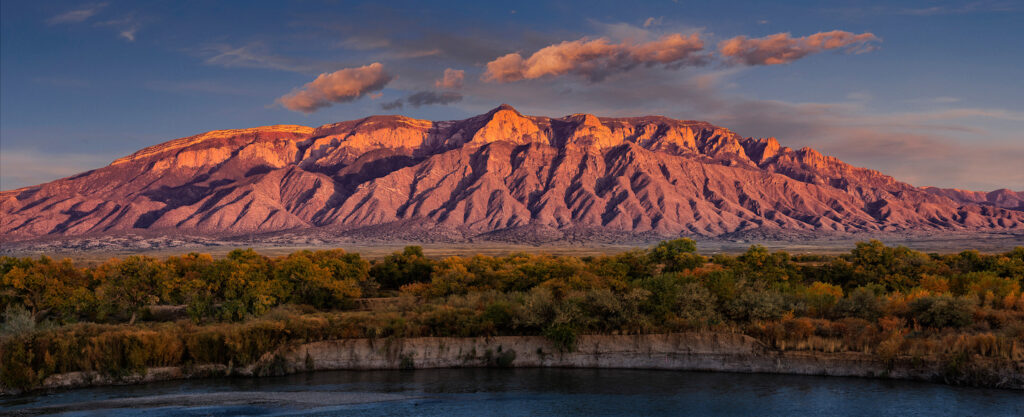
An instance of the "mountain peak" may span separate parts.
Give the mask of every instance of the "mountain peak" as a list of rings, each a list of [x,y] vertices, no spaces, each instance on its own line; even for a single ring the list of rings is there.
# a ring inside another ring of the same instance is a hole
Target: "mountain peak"
[[[293,136],[308,136],[314,132],[314,128],[298,125],[272,125],[251,128],[237,129],[215,130],[166,142],[145,148],[127,156],[114,160],[111,165],[115,165],[152,156],[171,152],[204,143],[214,142],[232,138],[264,136],[269,137],[282,135]]]
[[[508,104],[503,104],[489,112],[482,118],[484,122],[476,131],[471,138],[470,143],[489,143],[499,141],[506,141],[523,144],[536,141],[547,142],[546,136],[542,135],[540,129],[535,122],[524,116]]]
[[[577,113],[565,117],[565,119],[578,123],[578,126],[598,127],[603,125],[598,117],[592,114],[582,113]]]
[[[772,137],[766,138],[750,138],[742,142],[748,158],[756,164],[760,164],[772,158],[782,152],[782,148],[776,138]]]

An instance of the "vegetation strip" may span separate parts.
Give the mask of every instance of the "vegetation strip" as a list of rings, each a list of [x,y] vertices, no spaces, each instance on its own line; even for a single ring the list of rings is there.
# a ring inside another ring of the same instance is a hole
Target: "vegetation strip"
[[[248,250],[235,250],[222,260],[195,253],[161,260],[136,256],[83,268],[70,261],[0,257],[0,300],[6,308],[0,343],[0,383],[7,392],[41,387],[49,376],[79,372],[95,373],[110,382],[145,373],[150,368],[208,369],[217,364],[229,374],[261,364],[261,374],[275,374],[275,353],[315,342],[366,339],[392,343],[419,337],[543,336],[555,354],[577,351],[582,335],[630,335],[687,332],[747,335],[777,353],[856,353],[896,367],[939,364],[938,379],[949,383],[1019,388],[1024,366],[1024,247],[997,256],[968,251],[952,255],[926,254],[873,241],[860,243],[849,254],[838,256],[792,256],[755,246],[740,256],[701,257],[690,239],[663,242],[652,249],[598,257],[561,257],[523,254],[430,259],[416,246],[371,263],[343,250],[304,251],[273,259]],[[501,357],[492,351],[496,367]]]

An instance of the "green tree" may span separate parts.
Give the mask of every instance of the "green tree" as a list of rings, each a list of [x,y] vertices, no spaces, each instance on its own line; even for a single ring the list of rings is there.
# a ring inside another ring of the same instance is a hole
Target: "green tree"
[[[380,284],[381,289],[396,290],[407,284],[429,282],[433,268],[433,262],[425,257],[420,246],[406,246],[402,252],[396,252],[373,265],[370,269],[370,276]]]
[[[705,258],[694,253],[697,249],[696,242],[687,238],[683,238],[667,241],[663,241],[650,250],[649,256],[652,262],[663,264],[663,272],[680,272],[689,269],[697,268],[705,263]]]
[[[754,281],[760,281],[772,284],[787,281],[800,276],[797,267],[792,262],[788,253],[781,251],[770,253],[763,247],[759,245],[753,245],[743,254],[737,257],[737,262],[733,268],[738,276]]]
[[[274,265],[274,278],[286,288],[286,292],[291,295],[290,300],[297,303],[311,305],[318,308],[333,307],[343,303],[348,299],[361,296],[359,268],[350,264],[346,260],[327,254],[315,254],[308,251],[294,253]],[[320,261],[314,263],[314,258]]]
[[[913,278],[924,272],[932,272],[934,261],[926,254],[911,250],[903,246],[889,247],[877,240],[872,240],[868,242],[858,242],[847,258],[852,264],[852,271],[850,281],[847,285],[860,286],[875,283],[884,285],[891,290],[905,291],[913,287],[916,283]]]
[[[55,310],[66,316],[78,313],[76,302],[84,293],[88,293],[88,280],[80,269],[76,268],[70,260],[55,261],[44,256],[35,261],[27,260],[11,266],[0,279],[0,291],[7,300],[21,304],[31,311],[33,319],[38,321],[51,312]]]
[[[341,249],[315,251],[308,255],[314,263],[330,272],[333,279],[337,281],[345,281],[347,286],[357,285],[364,296],[368,292],[373,292],[377,290],[377,283],[371,280],[369,275],[370,263],[363,259],[356,253],[349,253]]]
[[[97,290],[100,298],[121,311],[130,312],[129,324],[134,324],[139,309],[148,304],[154,304],[159,301],[163,283],[170,278],[168,269],[158,260],[144,256],[130,256],[122,261],[110,260],[94,271],[100,284]]]
[[[267,312],[271,307],[287,300],[291,295],[283,281],[272,279],[273,267],[270,259],[257,253],[251,249],[244,250],[236,249],[229,253],[226,259],[218,262],[210,279],[220,281],[213,285],[216,291],[217,299],[223,302],[220,311],[220,317],[230,320],[241,320],[250,315],[258,316]]]

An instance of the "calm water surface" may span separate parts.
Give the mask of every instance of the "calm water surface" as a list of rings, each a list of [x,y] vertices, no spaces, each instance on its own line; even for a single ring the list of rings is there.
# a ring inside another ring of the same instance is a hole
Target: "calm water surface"
[[[649,416],[726,415],[786,416],[801,415],[828,416],[1024,416],[1024,392],[1017,391],[951,387],[937,384],[852,378],[634,370],[526,369],[454,369],[405,371],[323,372],[262,379],[214,379],[198,381],[157,383],[137,386],[94,388],[0,399],[0,414],[35,415],[46,413],[68,416],[272,416],[295,415],[330,416],[446,416],[517,415],[602,416],[635,415]]]

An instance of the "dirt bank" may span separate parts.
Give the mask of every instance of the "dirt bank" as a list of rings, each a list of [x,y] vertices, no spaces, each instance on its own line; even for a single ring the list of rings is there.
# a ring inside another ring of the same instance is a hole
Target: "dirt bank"
[[[583,335],[572,352],[561,352],[546,338],[535,336],[512,336],[461,338],[354,339],[325,341],[289,346],[266,354],[254,364],[243,367],[216,365],[185,367],[150,368],[146,373],[115,378],[89,372],[76,372],[54,375],[44,379],[42,388],[61,388],[116,384],[125,384],[223,375],[260,376],[323,370],[360,370],[477,367],[539,367],[651,369],[871,377],[940,382],[1002,388],[1024,389],[1024,362],[1009,366],[975,358],[956,368],[936,359],[902,358],[883,360],[869,354],[850,352],[832,353],[801,351],[779,351],[767,347],[752,337],[738,334],[716,333],[678,333],[643,335]]]

